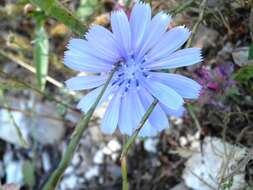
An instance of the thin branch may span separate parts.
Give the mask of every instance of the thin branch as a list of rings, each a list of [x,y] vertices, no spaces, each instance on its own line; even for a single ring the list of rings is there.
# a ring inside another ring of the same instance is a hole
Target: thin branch
[[[179,3],[181,4],[169,11],[169,13],[173,16],[174,16],[182,12],[186,9],[190,7],[194,2],[196,0],[187,0],[183,3]]]
[[[36,69],[34,67],[20,59],[19,59],[11,53],[7,53],[2,50],[0,50],[0,54],[6,58],[11,60],[12,61],[16,63],[22,67],[35,74],[36,74]],[[49,76],[46,76],[46,80],[55,86],[59,88],[63,88],[65,86],[63,85],[65,84],[61,83],[53,78]],[[73,92],[70,93],[73,94]]]
[[[192,34],[188,41],[187,42],[186,46],[184,47],[186,48],[190,47],[192,43],[192,41],[194,37],[195,36],[200,24],[202,21],[204,17],[204,14],[206,7],[207,0],[203,0],[201,3],[199,8],[200,12],[199,16],[196,23],[194,25],[192,29]]]
[[[0,71],[0,76],[4,78],[5,79],[9,80],[14,83],[15,83],[15,85],[19,86],[19,85],[32,90],[36,92],[45,98],[50,101],[53,101],[57,103],[74,111],[76,111],[76,108],[75,108],[64,102],[56,98],[50,94],[46,93],[35,87],[34,87],[31,85],[22,81],[18,80],[17,78],[13,77],[6,73],[2,71]]]
[[[126,157],[131,146],[132,146],[136,139],[140,131],[144,125],[148,118],[151,114],[158,102],[158,101],[156,98],[149,107],[148,109],[142,118],[137,129],[136,129],[134,133],[127,141],[124,148],[123,149],[121,156],[121,160],[125,158]]]
[[[185,48],[189,48],[192,44],[194,36],[195,36],[200,24],[202,21],[204,17],[205,8],[206,6],[207,0],[203,0],[199,7],[200,13],[196,23],[194,25],[192,29],[192,33],[188,41],[185,46]],[[186,107],[195,124],[195,126],[199,129],[197,130],[201,130],[201,126],[196,115],[192,109],[192,106],[191,105],[187,105]]]
[[[38,113],[34,111],[30,111],[21,109],[15,108],[8,106],[1,106],[0,104],[0,109],[2,109],[14,112],[19,112],[25,115],[30,116],[36,115],[37,116],[46,118],[59,121],[63,121],[63,119],[58,118],[60,117],[55,117],[50,115]],[[67,121],[66,119],[65,121]]]
[[[191,105],[189,104],[186,105],[188,111],[190,114],[190,115],[192,118],[194,122],[194,123],[198,130],[201,130],[201,126],[197,117],[193,110]]]
[[[9,117],[12,123],[15,128],[17,134],[20,142],[21,144],[21,146],[25,147],[23,148],[28,148],[28,144],[24,138],[22,132],[15,119],[11,111],[9,110],[7,110],[7,111],[9,115]],[[5,106],[9,106],[9,103],[3,94],[2,99],[3,97],[3,103]]]

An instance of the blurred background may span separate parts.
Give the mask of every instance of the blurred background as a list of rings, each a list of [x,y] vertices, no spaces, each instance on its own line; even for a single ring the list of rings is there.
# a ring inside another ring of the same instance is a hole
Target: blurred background
[[[185,25],[193,31],[193,35],[190,40],[191,46],[203,48],[204,63],[182,69],[177,71],[198,81],[203,87],[199,100],[194,102],[188,102],[188,108],[182,118],[169,118],[172,125],[154,138],[138,139],[133,149],[129,152],[128,161],[128,175],[131,189],[136,190],[244,190],[253,190],[253,184],[253,82],[253,4],[250,0],[152,0],[153,13],[163,10],[173,16],[172,26]],[[64,52],[70,38],[79,36],[73,28],[69,28],[63,22],[32,4],[27,0],[0,0],[0,183],[0,189],[7,190],[30,189],[40,189],[59,162],[76,124],[81,116],[81,112],[75,108],[78,101],[87,91],[72,92],[65,88],[64,81],[77,74],[71,70],[65,67],[62,62]],[[58,190],[121,190],[121,178],[120,157],[123,141],[122,135],[118,133],[108,136],[102,134],[99,128],[100,121],[104,112],[104,108],[97,110],[88,128],[84,133],[77,150],[59,185]],[[58,2],[71,12],[83,25],[86,31],[91,24],[99,24],[109,27],[109,21],[110,11],[122,8],[129,13],[133,2],[126,0],[62,0]],[[53,0],[42,0],[55,3]]]

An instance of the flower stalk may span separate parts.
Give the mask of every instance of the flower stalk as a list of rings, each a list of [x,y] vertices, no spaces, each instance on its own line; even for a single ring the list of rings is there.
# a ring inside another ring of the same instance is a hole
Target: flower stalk
[[[126,157],[124,157],[121,161],[121,165],[122,179],[122,190],[128,190],[129,188],[129,186],[127,174],[127,164]]]
[[[121,161],[122,179],[122,190],[128,190],[129,188],[128,180],[127,175],[127,165],[126,160],[128,152],[131,147],[134,143],[140,131],[151,114],[158,102],[158,101],[159,100],[155,99],[150,106],[142,118],[138,127],[135,131],[133,135],[126,141],[128,142],[126,142],[121,155]]]
[[[70,162],[79,143],[81,138],[84,131],[88,126],[90,120],[99,102],[102,97],[112,78],[114,74],[117,69],[117,67],[115,67],[111,72],[104,86],[101,91],[96,100],[92,106],[87,113],[81,118],[74,131],[72,134],[71,139],[67,147],[67,149],[62,158],[58,166],[54,172],[52,174],[49,179],[46,183],[43,188],[43,190],[55,190],[60,179],[64,173]]]

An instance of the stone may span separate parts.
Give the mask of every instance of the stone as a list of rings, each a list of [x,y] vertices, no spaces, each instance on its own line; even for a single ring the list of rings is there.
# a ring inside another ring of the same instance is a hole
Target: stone
[[[187,186],[195,190],[209,190],[218,189],[218,184],[220,183],[224,167],[226,162],[229,162],[226,168],[225,176],[229,175],[238,164],[240,160],[244,157],[246,152],[246,148],[241,148],[226,142],[223,142],[220,138],[205,137],[203,147],[203,154],[201,153],[200,148],[199,142],[198,145],[194,144],[194,148],[195,150],[191,156],[186,162],[186,166],[183,172],[183,178]],[[245,173],[235,173],[233,176],[233,182],[229,190],[235,190],[242,189],[245,185]],[[234,150],[234,154],[228,159],[228,153]],[[244,171],[244,168],[241,168],[241,170]]]

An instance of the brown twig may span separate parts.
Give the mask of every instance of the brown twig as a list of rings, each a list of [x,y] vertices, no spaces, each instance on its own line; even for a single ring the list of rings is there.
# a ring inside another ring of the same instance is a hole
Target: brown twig
[[[192,29],[192,33],[191,36],[186,44],[185,48],[187,48],[191,46],[194,36],[195,36],[200,24],[202,21],[204,17],[204,14],[206,7],[207,0],[203,0],[201,3],[199,8],[200,12],[199,16],[196,23],[194,25]]]
[[[0,71],[0,76],[6,79],[13,81],[13,82],[21,85],[36,92],[45,98],[50,101],[53,101],[70,109],[74,111],[77,111],[76,108],[75,108],[68,104],[64,102],[63,101],[56,98],[50,94],[46,93],[35,87],[34,87],[31,85],[17,79],[18,78],[13,77],[6,73],[2,71]]]

